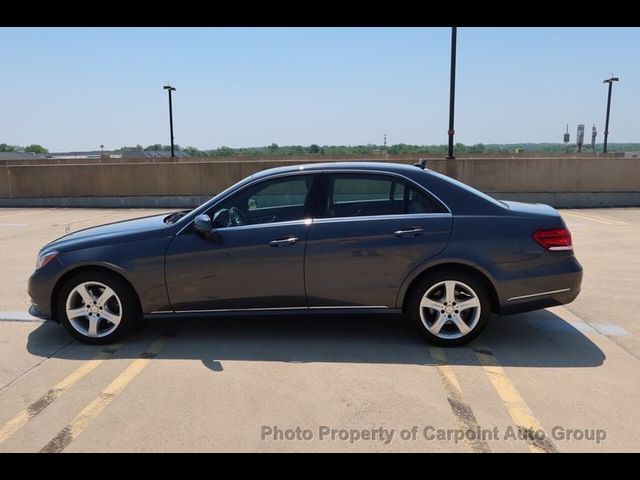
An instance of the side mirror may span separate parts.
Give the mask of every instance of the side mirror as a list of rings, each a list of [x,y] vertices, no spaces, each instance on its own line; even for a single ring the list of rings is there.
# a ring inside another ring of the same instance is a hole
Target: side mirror
[[[205,214],[199,214],[195,219],[193,225],[194,229],[197,233],[206,236],[210,236],[213,230],[211,218]]]

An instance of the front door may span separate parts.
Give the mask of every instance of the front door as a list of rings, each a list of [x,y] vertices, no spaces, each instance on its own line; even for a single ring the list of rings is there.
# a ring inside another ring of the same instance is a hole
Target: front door
[[[166,254],[166,277],[168,292],[173,308],[178,311],[234,310],[297,307],[307,307],[304,280],[304,250],[310,222],[307,218],[308,204],[314,176],[309,174],[298,174],[274,178],[253,184],[222,200],[208,211],[217,233],[211,238],[204,238],[189,227],[173,239]]]

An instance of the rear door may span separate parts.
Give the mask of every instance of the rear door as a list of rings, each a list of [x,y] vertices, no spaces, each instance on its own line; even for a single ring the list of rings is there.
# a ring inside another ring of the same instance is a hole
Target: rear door
[[[401,176],[382,173],[354,172],[323,174],[323,197],[322,204],[308,234],[305,261],[305,280],[309,307],[383,307],[394,308],[398,291],[402,282],[415,266],[442,251],[448,242],[452,225],[452,216],[443,206],[420,187]]]

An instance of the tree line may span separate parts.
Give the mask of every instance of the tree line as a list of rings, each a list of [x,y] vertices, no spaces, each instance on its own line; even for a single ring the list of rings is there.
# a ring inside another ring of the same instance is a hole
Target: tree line
[[[446,154],[448,150],[446,144],[436,145],[417,145],[401,143],[387,146],[371,144],[363,145],[324,145],[312,144],[307,146],[299,145],[291,145],[283,146],[273,143],[267,146],[234,148],[224,146],[214,149],[207,149],[203,150],[190,146],[185,147],[175,146],[176,150],[183,155],[194,157],[250,156],[281,156],[320,155],[339,156],[368,155],[385,152],[391,155],[401,155]],[[470,145],[456,143],[454,149],[457,154],[492,153],[512,153],[516,151],[526,153],[559,153],[575,151],[575,147],[571,145],[567,146],[561,143],[532,143],[486,144],[481,143]],[[0,143],[0,152],[9,152],[46,154],[50,151],[41,145],[35,144],[24,146],[12,145]],[[170,145],[155,144],[144,147],[139,144],[135,146],[125,146],[116,151],[138,152],[149,151],[170,151]],[[610,143],[608,147],[610,152],[640,151],[640,143]],[[602,152],[602,145],[596,144],[596,151]]]
[[[11,145],[4,143],[0,143],[0,152],[30,153],[43,154],[49,153],[48,149],[45,148],[40,145],[36,144],[29,145],[25,147],[20,146],[16,145]]]
[[[324,145],[312,144],[307,146],[299,145],[281,146],[273,142],[271,145],[258,147],[245,147],[235,148],[223,146],[215,149],[201,150],[192,146],[185,147],[175,146],[176,150],[191,157],[242,156],[267,156],[328,155],[332,156],[349,155],[369,155],[373,153],[386,153],[395,155],[447,154],[448,146],[444,144],[438,145],[417,145],[401,143],[387,146],[370,144],[364,145]],[[512,153],[516,151],[526,153],[554,153],[575,152],[575,146],[558,143],[479,144],[468,145],[456,143],[454,149],[456,153]],[[610,152],[640,151],[640,143],[609,143],[608,148]],[[133,147],[122,147],[121,151],[170,151],[170,145],[155,144],[144,147],[140,145]],[[602,145],[596,144],[596,151],[602,151]]]

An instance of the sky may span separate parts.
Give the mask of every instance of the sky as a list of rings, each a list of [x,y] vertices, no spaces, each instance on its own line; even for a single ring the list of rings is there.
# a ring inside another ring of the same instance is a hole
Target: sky
[[[141,28],[0,28],[0,61],[4,67],[0,82],[0,143],[21,145],[40,144],[52,151],[114,149],[127,145],[169,144],[167,81],[177,88],[173,98],[175,143],[200,149],[271,145],[340,145],[381,144],[386,132],[389,144],[442,144],[447,142],[449,92],[450,28],[150,28]],[[456,94],[456,142],[471,143],[561,142],[567,123],[574,142],[577,123],[585,123],[588,137],[595,122],[601,142],[605,119],[607,88],[601,81],[613,74],[621,78],[613,87],[609,142],[640,142],[640,28],[546,28],[459,27]]]

